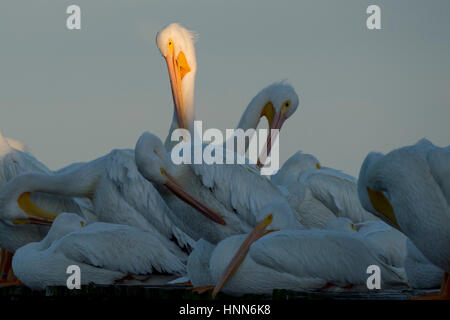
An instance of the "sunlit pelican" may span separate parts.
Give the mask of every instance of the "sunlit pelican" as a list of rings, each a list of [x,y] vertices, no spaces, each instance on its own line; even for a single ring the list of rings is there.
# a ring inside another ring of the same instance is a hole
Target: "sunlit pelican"
[[[178,128],[184,128],[193,133],[194,111],[194,94],[197,65],[194,42],[197,37],[194,33],[175,23],[172,23],[161,30],[156,37],[157,45],[166,62],[168,70],[174,106],[173,120],[164,145],[169,152],[178,141],[171,141],[172,132]],[[297,109],[299,102],[298,96],[292,86],[284,82],[276,82],[262,89],[251,101],[240,118],[237,128],[245,130],[250,129],[256,129],[262,117],[267,117],[269,129],[281,130],[283,124]],[[271,142],[276,137],[269,134],[264,149],[270,155]],[[244,149],[248,148],[247,142]]]

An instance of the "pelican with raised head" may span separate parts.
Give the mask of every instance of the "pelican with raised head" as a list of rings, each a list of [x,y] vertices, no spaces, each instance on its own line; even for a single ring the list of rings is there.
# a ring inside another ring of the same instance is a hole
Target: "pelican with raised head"
[[[158,33],[156,38],[157,46],[165,60],[168,70],[174,106],[174,112],[171,126],[164,145],[169,152],[177,142],[171,140],[172,132],[179,127],[189,130],[192,135],[195,115],[194,108],[194,95],[197,64],[194,45],[197,35],[176,23],[172,23],[165,27]],[[293,115],[299,105],[299,99],[293,87],[286,82],[281,81],[272,84],[264,88],[252,99],[242,115],[236,129],[256,129],[262,117],[266,117],[270,129],[280,130],[287,119]],[[269,135],[261,156],[270,156],[271,142],[276,137]],[[246,142],[245,151],[249,148]]]
[[[171,140],[172,132],[178,128],[182,129],[193,130],[194,115],[194,101],[195,79],[196,71],[197,67],[194,42],[197,35],[176,23],[172,23],[165,27],[157,33],[156,40],[157,46],[165,60],[168,70],[174,106],[174,112],[171,126],[165,142],[165,147],[170,151],[175,144]]]

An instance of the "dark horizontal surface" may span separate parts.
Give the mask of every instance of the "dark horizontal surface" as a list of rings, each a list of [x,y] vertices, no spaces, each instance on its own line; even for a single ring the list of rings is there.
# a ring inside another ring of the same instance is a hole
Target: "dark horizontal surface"
[[[0,288],[0,296],[2,300],[17,300],[28,297],[100,297],[104,298],[113,297],[138,297],[147,299],[164,300],[212,300],[210,292],[200,294],[190,291],[188,286],[176,285],[153,286],[141,285],[91,285],[84,286],[79,290],[70,290],[65,287],[49,287],[44,291],[34,291],[24,286],[20,286]],[[223,293],[219,294],[216,300],[238,300],[242,301],[249,300],[405,300],[411,297],[420,295],[432,291],[414,290],[407,288],[399,288],[381,291],[367,292],[297,292],[286,290],[275,289],[272,295],[246,295],[239,297],[230,296]]]

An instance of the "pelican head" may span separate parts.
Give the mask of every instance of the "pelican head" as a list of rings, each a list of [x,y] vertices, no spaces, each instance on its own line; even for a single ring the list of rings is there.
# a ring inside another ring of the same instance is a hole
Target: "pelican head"
[[[157,46],[166,62],[169,74],[175,110],[178,124],[178,128],[188,129],[193,119],[193,106],[196,66],[195,50],[194,45],[195,35],[190,31],[175,23],[172,23],[159,31],[156,38]]]
[[[169,158],[168,154],[161,141],[158,137],[148,132],[146,132],[141,135],[136,145],[135,152],[135,159],[137,167],[142,176],[151,182],[165,185],[167,188],[179,198],[187,203],[196,209],[205,216],[217,223],[224,225],[226,224],[221,215],[206,206],[187,192],[183,186],[178,182],[176,178],[183,165],[175,166]]]
[[[72,232],[74,232],[84,227],[88,224],[88,221],[74,213],[60,213],[55,219],[49,231],[45,237],[45,241],[51,244],[55,241]]]
[[[168,154],[161,141],[158,137],[148,132],[144,132],[139,139],[136,145],[135,154],[135,159],[139,172],[148,180],[155,183],[166,184],[170,182],[168,176],[176,176],[176,168],[171,161]]]
[[[303,153],[302,151],[298,151],[285,162],[277,173],[271,176],[271,180],[278,185],[285,185],[297,182],[302,174],[307,171],[317,169],[321,169],[321,165],[318,159],[314,156],[310,154]]]
[[[278,82],[268,86],[260,91],[251,102],[250,105],[254,107],[250,108],[251,109],[255,108],[258,110],[250,110],[248,111],[258,115],[258,121],[263,117],[267,118],[269,129],[272,130],[280,130],[287,119],[292,116],[297,109],[299,104],[299,98],[293,87],[289,84],[285,82]],[[263,150],[267,150],[266,155],[270,155],[271,145],[271,140],[276,137],[269,135],[266,144]],[[261,160],[258,164],[261,168]],[[242,127],[240,123],[239,127]]]
[[[244,260],[252,244],[266,234],[283,229],[302,229],[303,227],[300,223],[296,221],[291,209],[287,203],[282,201],[278,201],[269,203],[262,207],[255,215],[257,222],[254,228],[244,241],[232,259],[214,288],[212,294],[214,298],[236,271],[239,266]]]
[[[361,167],[358,182],[358,195],[362,206],[366,210],[372,213],[383,220],[390,225],[398,229],[400,229],[391,203],[389,194],[385,188],[381,185],[382,181],[382,177],[378,177],[378,167],[382,165],[380,160],[384,159],[385,155],[377,152],[371,152],[366,157]]]
[[[31,193],[22,190],[32,176],[29,174],[23,174],[23,175],[16,177],[0,188],[0,219],[4,222],[10,225],[27,224],[32,224],[49,226],[57,216],[54,214],[41,209],[34,204],[31,199]]]
[[[377,152],[370,152],[366,157],[361,167],[358,179],[358,184],[357,188],[360,201],[364,209],[372,213],[377,216],[380,216],[380,214],[375,208],[372,201],[376,195],[380,199],[386,198],[386,195],[383,195],[381,191],[376,192],[369,187],[370,174],[373,170],[376,164],[380,159],[384,157],[384,154]]]
[[[260,115],[261,117],[265,116],[268,120],[270,129],[281,129],[283,124],[296,110],[299,104],[299,98],[295,90],[290,84],[283,82],[277,82],[263,89],[260,93],[265,101],[267,100],[262,109]]]
[[[270,214],[274,215],[271,224],[266,227],[266,230],[270,230],[274,231],[284,229],[302,229],[303,227],[295,218],[294,214],[289,204],[285,201],[275,201],[265,205],[259,210],[255,216],[257,221],[262,221]]]

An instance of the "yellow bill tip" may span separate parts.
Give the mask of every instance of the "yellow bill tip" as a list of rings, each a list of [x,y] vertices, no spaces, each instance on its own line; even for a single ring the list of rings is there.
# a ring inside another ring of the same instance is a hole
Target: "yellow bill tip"
[[[273,219],[273,215],[272,213],[268,215],[264,218],[263,223],[264,227],[266,227],[272,223]]]

